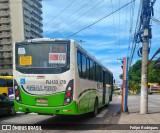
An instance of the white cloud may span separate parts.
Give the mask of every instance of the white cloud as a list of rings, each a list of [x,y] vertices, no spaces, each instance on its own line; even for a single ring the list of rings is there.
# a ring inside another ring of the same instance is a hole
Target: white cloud
[[[132,39],[135,30],[135,26],[137,17],[137,13],[139,6],[139,1],[135,1],[134,12],[134,17],[129,15],[133,14],[130,11],[133,6],[129,5],[118,12],[110,16],[96,24],[71,37],[77,41],[82,40],[86,41],[81,45],[93,55],[110,69],[113,73],[118,81],[121,81],[118,76],[122,73],[121,66],[121,62],[116,60],[127,56],[129,43],[129,32],[131,23],[131,19],[133,18]],[[44,24],[49,23],[46,25],[44,25],[44,33],[45,37],[56,37],[60,38],[62,37],[66,37],[76,32],[93,23],[108,14],[112,12],[111,0],[88,0],[84,1],[80,0],[74,0],[74,3],[65,11],[59,15],[57,15],[65,9],[72,1],[64,0],[57,0],[59,1],[51,0],[43,0],[43,10],[44,14],[43,16],[44,20]],[[160,27],[154,24],[152,32],[153,32],[153,36],[151,48],[151,56],[159,45],[160,40],[159,35],[160,31]],[[118,0],[112,0],[113,6],[113,11],[117,9],[125,4],[130,1],[126,0],[120,1],[122,0],[116,1]],[[159,11],[160,3],[157,1],[155,5],[155,9]],[[135,52],[135,57],[133,60],[134,63],[138,58]],[[91,1],[89,4],[83,5],[88,2]],[[159,14],[155,13],[158,18]],[[81,10],[77,10],[81,8]]]

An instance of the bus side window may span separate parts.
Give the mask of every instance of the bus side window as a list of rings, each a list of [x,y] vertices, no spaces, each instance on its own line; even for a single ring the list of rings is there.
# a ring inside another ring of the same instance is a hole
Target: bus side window
[[[82,75],[82,71],[81,64],[82,66],[81,61],[81,54],[78,50],[77,55],[77,65],[80,78]]]
[[[94,72],[93,71],[94,80],[95,82],[96,80],[96,63],[94,61],[94,66],[93,67],[94,71],[93,69]]]
[[[94,70],[93,62],[94,61],[90,60],[90,75],[89,79],[93,80]]]
[[[87,68],[86,63],[87,65],[86,61],[86,57],[83,53],[82,55],[82,67],[81,65],[82,69],[82,78],[86,79],[87,75],[86,66]]]
[[[87,60],[86,56],[79,51],[77,53],[77,62],[79,74],[80,77],[86,79],[87,77]]]
[[[106,72],[106,83],[109,84],[109,74],[110,73]]]
[[[98,64],[96,62],[96,81],[99,81],[99,75]]]
[[[103,67],[99,66],[99,79],[100,77],[99,81],[102,82],[103,81],[103,77],[102,72],[103,74],[102,68]]]
[[[90,74],[90,69],[89,58],[87,58],[87,71],[86,69],[87,73],[87,77],[89,80]]]

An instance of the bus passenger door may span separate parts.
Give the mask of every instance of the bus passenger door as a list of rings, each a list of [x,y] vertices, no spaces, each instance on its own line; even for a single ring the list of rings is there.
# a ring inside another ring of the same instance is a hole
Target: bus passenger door
[[[102,101],[103,99],[102,103],[105,104],[106,96],[106,84],[105,77],[106,79],[105,75],[106,77],[105,72],[103,69],[103,97]]]

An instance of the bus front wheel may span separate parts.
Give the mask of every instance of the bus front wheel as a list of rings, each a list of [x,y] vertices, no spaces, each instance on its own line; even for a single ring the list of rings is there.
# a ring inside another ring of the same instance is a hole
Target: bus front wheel
[[[16,113],[14,109],[14,106],[12,106],[9,111],[9,115],[13,116],[17,114]]]

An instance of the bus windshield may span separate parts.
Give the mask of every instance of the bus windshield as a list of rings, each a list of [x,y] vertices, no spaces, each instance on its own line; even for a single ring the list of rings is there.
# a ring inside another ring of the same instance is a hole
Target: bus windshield
[[[45,42],[41,43],[18,43],[18,45],[16,47],[16,64],[18,67],[27,68],[51,68],[62,67],[66,66],[67,62],[67,46],[66,44],[50,43]]]
[[[0,78],[0,87],[6,87],[6,80],[2,78]]]

